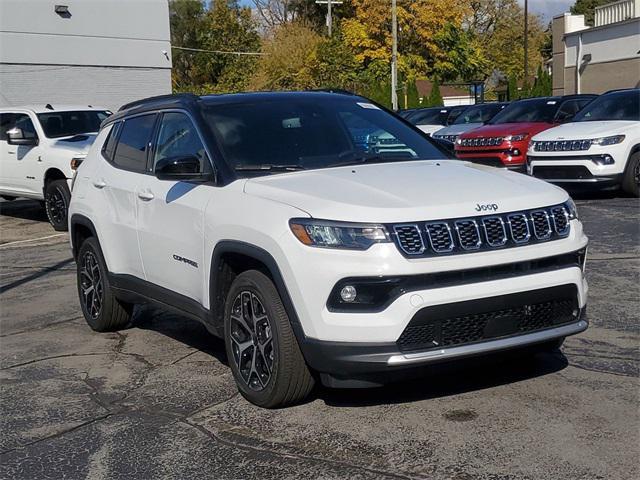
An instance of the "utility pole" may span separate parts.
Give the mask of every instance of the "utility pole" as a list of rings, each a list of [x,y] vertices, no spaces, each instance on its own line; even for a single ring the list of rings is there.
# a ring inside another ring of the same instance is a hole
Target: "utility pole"
[[[392,53],[391,76],[391,93],[392,109],[397,112],[398,109],[397,84],[397,7],[396,0],[392,0]]]
[[[315,3],[318,4],[326,4],[328,9],[327,14],[326,20],[326,24],[328,28],[328,36],[331,37],[332,35],[332,5],[339,5],[344,2],[341,0],[316,0]]]
[[[524,0],[524,80],[523,85],[528,83],[528,24],[528,0]]]

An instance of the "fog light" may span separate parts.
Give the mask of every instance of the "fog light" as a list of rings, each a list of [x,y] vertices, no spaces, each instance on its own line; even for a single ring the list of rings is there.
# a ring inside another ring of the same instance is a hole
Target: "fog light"
[[[520,156],[521,153],[519,149],[513,149],[512,151],[512,155],[515,156]]]
[[[615,163],[615,162],[612,156],[607,154],[602,154],[604,155],[596,156],[594,157],[595,163],[602,165],[611,165]]]
[[[345,302],[350,303],[355,301],[357,294],[356,288],[354,286],[348,285],[344,287],[343,287],[340,293],[341,299]]]

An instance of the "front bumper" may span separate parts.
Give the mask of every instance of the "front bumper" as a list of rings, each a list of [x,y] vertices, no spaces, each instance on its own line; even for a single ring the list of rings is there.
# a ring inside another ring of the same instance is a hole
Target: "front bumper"
[[[616,187],[621,183],[624,171],[624,163],[619,159],[620,155],[611,156],[616,160],[613,164],[603,165],[593,159],[606,153],[600,152],[592,152],[592,154],[578,154],[572,155],[565,153],[545,153],[531,152],[527,155],[526,168],[527,174],[556,184],[566,185],[570,187],[583,186]]]
[[[506,168],[517,171],[524,171],[526,157],[526,153],[528,145],[525,143],[509,143],[505,146],[495,147],[461,147],[456,145],[455,150],[455,154],[458,159],[491,166]]]

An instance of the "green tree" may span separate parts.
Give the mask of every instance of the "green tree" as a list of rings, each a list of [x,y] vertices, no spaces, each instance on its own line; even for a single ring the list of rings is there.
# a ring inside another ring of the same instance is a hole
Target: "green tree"
[[[419,93],[416,85],[415,78],[407,80],[407,108],[416,108],[420,106],[420,102]]]
[[[508,100],[511,101],[516,100],[519,98],[519,94],[518,90],[517,81],[516,77],[513,74],[508,77]]]
[[[205,12],[203,1],[198,0],[170,0],[169,5],[170,31],[171,44],[176,47],[191,48],[201,48],[200,37],[203,27],[203,20]],[[196,64],[206,60],[206,56],[197,54],[196,52],[174,49],[172,53],[172,81],[174,90],[180,90],[191,85],[191,76]]]
[[[481,74],[489,68],[481,48],[471,33],[452,23],[448,23],[433,37],[438,48],[431,71],[442,80],[449,81],[460,79],[467,81],[474,80],[484,75]]]
[[[585,16],[585,23],[592,26],[594,25],[595,15],[595,8],[612,2],[612,0],[576,0],[575,4],[570,9],[571,13],[579,15],[581,14]]]
[[[342,40],[340,32],[338,32],[331,38],[327,38],[320,41],[317,45],[309,60],[311,74],[315,79],[316,83],[319,88],[336,88],[349,90],[353,90],[357,82],[361,67],[356,61],[353,53]]]
[[[434,79],[432,84],[432,88],[427,100],[427,106],[432,107],[443,106],[443,101],[440,90],[439,79]]]

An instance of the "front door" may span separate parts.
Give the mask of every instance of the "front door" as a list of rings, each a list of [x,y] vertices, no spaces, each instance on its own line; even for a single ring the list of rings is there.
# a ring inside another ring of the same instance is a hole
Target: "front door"
[[[160,180],[151,175],[145,177],[137,193],[138,227],[140,248],[147,280],[152,283],[181,294],[202,303],[205,283],[204,274],[206,270],[204,263],[204,212],[210,198],[215,194],[216,188],[210,184],[190,182]],[[167,112],[162,115],[152,156],[152,170],[159,160],[172,157],[195,156],[199,158],[203,170],[210,167],[208,157],[201,139],[190,118],[183,112]]]
[[[39,165],[41,150],[40,145],[12,145],[8,143],[8,131],[14,128],[20,128],[26,138],[38,138],[32,119],[25,113],[0,113],[0,189],[6,192],[14,193],[18,196],[23,195],[30,197],[42,197],[42,184],[38,181],[41,169]]]

